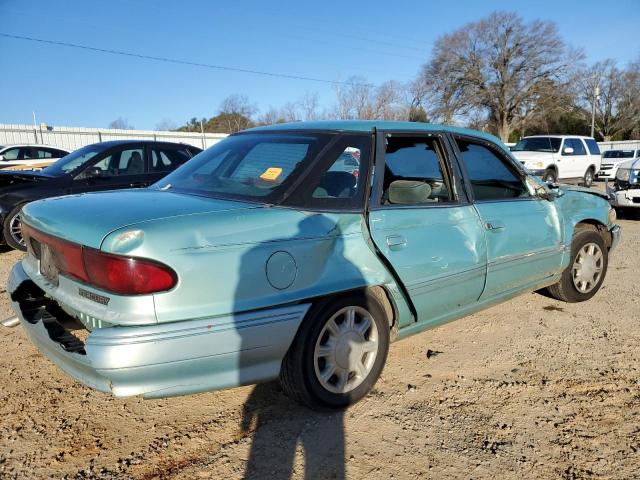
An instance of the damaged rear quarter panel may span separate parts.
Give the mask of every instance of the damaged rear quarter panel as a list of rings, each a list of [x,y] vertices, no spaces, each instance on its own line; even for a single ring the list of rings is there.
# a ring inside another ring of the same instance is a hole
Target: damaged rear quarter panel
[[[364,222],[362,213],[316,213],[276,207],[259,208],[179,217],[157,221],[149,221],[113,232],[106,237],[101,247],[104,251],[156,259],[173,268],[178,274],[178,285],[170,291],[153,295],[158,322],[170,322],[253,310],[302,301],[320,296],[373,285],[395,284],[393,279],[367,242]],[[142,239],[132,244],[121,241],[122,235],[137,228],[142,232]],[[286,261],[269,260],[275,254]]]

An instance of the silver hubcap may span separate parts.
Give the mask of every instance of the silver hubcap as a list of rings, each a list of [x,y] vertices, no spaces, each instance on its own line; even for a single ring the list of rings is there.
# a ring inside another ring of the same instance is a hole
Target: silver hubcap
[[[19,212],[11,218],[9,228],[10,226],[10,233],[14,241],[20,245],[25,247],[25,243],[22,235],[21,226],[21,216]]]
[[[588,185],[590,185],[592,181],[592,174],[590,170],[589,172],[587,172],[585,179],[585,183]]]
[[[314,366],[316,375],[321,385],[328,391],[339,394],[348,392],[358,387],[369,374],[374,365],[378,350],[378,331],[372,316],[366,309],[354,305],[340,309],[327,321],[320,334],[316,343],[314,354]]]
[[[573,283],[577,290],[582,293],[588,293],[594,289],[601,277],[603,269],[604,261],[603,252],[597,244],[593,243],[588,243],[582,247],[576,256],[573,266]]]

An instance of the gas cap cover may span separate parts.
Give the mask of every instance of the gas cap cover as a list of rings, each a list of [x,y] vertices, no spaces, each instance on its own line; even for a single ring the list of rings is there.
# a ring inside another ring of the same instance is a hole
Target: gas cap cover
[[[266,265],[266,273],[269,283],[275,288],[281,290],[285,289],[292,285],[297,275],[297,265],[293,257],[288,252],[282,251],[277,251],[270,256]]]

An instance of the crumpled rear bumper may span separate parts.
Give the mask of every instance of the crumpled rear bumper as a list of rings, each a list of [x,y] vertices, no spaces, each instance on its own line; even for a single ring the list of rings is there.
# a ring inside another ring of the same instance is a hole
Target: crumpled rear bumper
[[[251,384],[276,378],[279,373],[281,363],[310,304],[287,306],[228,316],[140,326],[116,326],[94,329],[83,342],[63,327],[65,314],[28,276],[19,262],[14,267],[10,275],[7,289],[16,313],[35,346],[65,372],[89,387],[118,396],[143,395],[148,398],[174,396]]]

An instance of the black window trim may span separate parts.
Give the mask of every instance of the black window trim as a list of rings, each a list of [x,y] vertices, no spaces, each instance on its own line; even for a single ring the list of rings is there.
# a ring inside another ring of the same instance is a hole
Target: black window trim
[[[368,205],[368,211],[384,210],[446,208],[456,208],[470,205],[470,200],[463,187],[462,176],[449,144],[446,138],[447,133],[442,130],[427,131],[423,130],[402,130],[389,129],[377,131],[374,171]],[[385,167],[386,141],[389,135],[408,137],[434,138],[442,152],[441,162],[445,170],[444,174],[452,195],[454,195],[454,199],[447,202],[431,202],[422,204],[404,205],[395,204],[383,206],[382,201]]]
[[[483,138],[462,134],[452,133],[449,140],[452,148],[454,150],[457,162],[463,174],[465,189],[473,204],[484,204],[502,202],[543,201],[543,198],[533,195],[527,197],[505,198],[481,200],[476,199],[472,186],[470,177],[463,159],[462,154],[458,148],[456,141],[458,139],[478,144],[486,147],[496,155],[523,183],[529,192],[527,181],[529,175],[518,161],[496,144]]]

